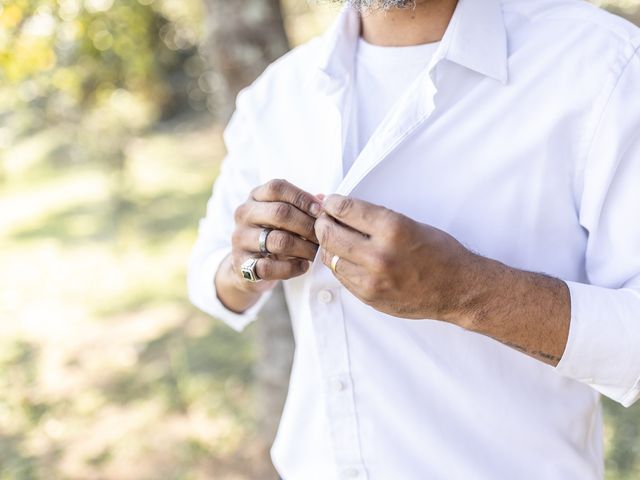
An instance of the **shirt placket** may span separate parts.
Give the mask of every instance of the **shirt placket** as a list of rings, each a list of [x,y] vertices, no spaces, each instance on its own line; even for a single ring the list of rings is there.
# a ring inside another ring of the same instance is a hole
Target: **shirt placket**
[[[361,451],[354,393],[354,384],[350,367],[346,328],[341,301],[342,287],[330,271],[317,256],[312,266],[309,288],[309,303],[316,348],[322,377],[322,390],[326,408],[327,430],[330,436],[339,479],[368,479]],[[335,158],[327,160],[327,169],[331,164],[336,174],[332,185],[327,185],[327,194],[335,190],[342,179],[342,156],[346,139],[346,118],[351,110],[350,97],[353,93],[350,84],[350,76],[347,72],[335,78],[321,72],[318,78],[318,86],[326,107],[327,122],[336,128],[325,129],[326,140],[334,146],[333,150]]]
[[[310,308],[320,366],[322,372],[328,427],[340,479],[368,479],[368,474],[363,460],[354,391],[354,381],[351,373],[346,325],[341,303],[342,287],[330,271],[317,257],[312,268],[312,279],[310,287]],[[370,142],[337,188],[338,193],[347,194],[380,162],[420,124],[428,118],[435,108],[434,99],[436,88],[429,73],[414,97],[397,108],[396,114],[387,118],[380,130],[375,133]],[[329,83],[334,88],[328,89],[330,99],[342,128],[346,128],[345,119],[350,107],[353,93],[345,79]],[[342,155],[346,138],[342,129],[341,135],[337,136],[336,153]]]
[[[313,283],[310,293],[310,305],[318,355],[323,375],[323,390],[325,399],[328,427],[340,479],[367,479],[368,475],[362,458],[354,393],[354,385],[350,367],[346,328],[341,302],[342,288],[329,271],[320,261],[314,264]]]

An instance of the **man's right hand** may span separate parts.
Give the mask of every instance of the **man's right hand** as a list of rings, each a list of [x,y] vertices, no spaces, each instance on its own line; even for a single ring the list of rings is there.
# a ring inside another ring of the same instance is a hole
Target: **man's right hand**
[[[235,227],[232,237],[232,252],[222,263],[216,275],[215,284],[219,299],[228,308],[237,312],[244,311],[257,301],[260,294],[274,287],[278,280],[284,280],[304,274],[309,269],[309,261],[313,261],[319,247],[314,228],[315,220],[322,210],[319,199],[284,180],[272,180],[252,190],[248,200],[235,210]],[[259,257],[255,270],[262,282],[252,283],[242,278],[240,271],[241,264],[251,257]],[[262,256],[259,251],[259,237],[264,228],[273,229],[267,236],[266,246],[271,255]]]

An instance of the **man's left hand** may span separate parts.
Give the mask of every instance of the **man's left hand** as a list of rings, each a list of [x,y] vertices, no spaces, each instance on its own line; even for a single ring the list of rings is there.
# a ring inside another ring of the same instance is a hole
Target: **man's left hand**
[[[434,227],[420,223],[386,208],[363,201],[338,195],[328,195],[324,201],[324,213],[316,220],[315,231],[320,243],[323,264],[330,267],[334,254],[340,257],[334,273],[338,279],[348,290],[365,303],[382,312],[402,318],[452,320],[461,313],[468,290],[465,284],[469,279],[471,271],[481,258],[471,252],[450,235]]]

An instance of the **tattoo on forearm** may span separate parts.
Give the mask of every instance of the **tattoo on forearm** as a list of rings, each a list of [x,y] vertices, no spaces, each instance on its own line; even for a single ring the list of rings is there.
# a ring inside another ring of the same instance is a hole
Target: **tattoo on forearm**
[[[535,352],[532,352],[532,355],[535,357],[544,359],[549,360],[557,364],[560,360],[560,357],[547,353],[539,351]]]
[[[530,351],[523,347],[519,345],[509,342],[503,342],[504,344],[521,352],[527,354],[536,358],[542,360],[553,362],[556,364],[560,361],[561,358],[557,356],[545,352],[539,351]]]
[[[506,345],[510,347],[518,350],[524,353],[529,353],[526,349],[518,345],[514,344],[510,342],[502,342]]]

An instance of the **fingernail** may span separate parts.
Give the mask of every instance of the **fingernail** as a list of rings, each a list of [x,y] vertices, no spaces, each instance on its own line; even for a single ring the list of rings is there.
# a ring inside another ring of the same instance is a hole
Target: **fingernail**
[[[317,216],[321,213],[322,209],[321,205],[317,203],[312,203],[310,209],[310,211],[313,216]]]

